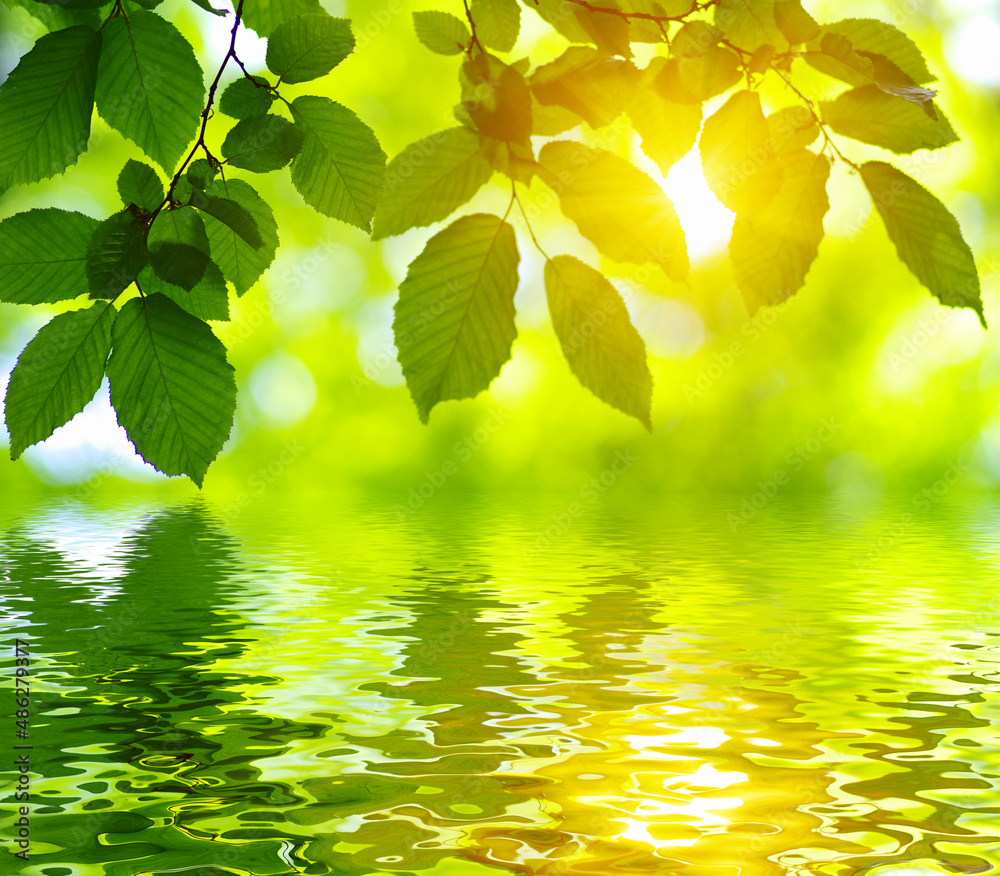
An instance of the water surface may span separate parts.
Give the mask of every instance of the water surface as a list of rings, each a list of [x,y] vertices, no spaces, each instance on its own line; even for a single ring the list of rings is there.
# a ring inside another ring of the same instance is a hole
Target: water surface
[[[198,873],[464,876],[630,874],[839,874],[1000,873],[1000,756],[997,748],[1000,506],[981,499],[917,510],[911,504],[798,499],[772,503],[734,531],[732,499],[574,503],[574,497],[452,503],[437,497],[415,513],[389,502],[360,504],[319,496],[239,506],[208,502],[103,505],[62,498],[6,510],[0,536],[0,595],[9,633],[32,643],[31,858],[28,864],[6,855],[0,872],[68,876]],[[8,849],[14,820],[9,780],[3,826]],[[8,688],[14,659],[4,650]]]

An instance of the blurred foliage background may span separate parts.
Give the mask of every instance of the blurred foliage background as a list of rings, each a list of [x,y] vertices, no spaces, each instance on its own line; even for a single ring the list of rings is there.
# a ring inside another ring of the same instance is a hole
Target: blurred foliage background
[[[963,141],[943,151],[889,159],[934,191],[956,215],[980,265],[987,319],[999,326],[983,333],[973,312],[941,308],[899,262],[858,178],[836,166],[825,239],[806,286],[788,305],[749,316],[732,280],[724,249],[732,216],[704,188],[696,156],[683,159],[663,182],[684,222],[695,265],[687,286],[644,273],[616,279],[650,351],[654,378],[653,435],[590,395],[571,375],[548,323],[539,258],[516,214],[522,260],[517,304],[519,333],[512,359],[489,391],[470,402],[443,403],[422,427],[396,364],[391,329],[393,302],[407,264],[439,226],[375,244],[357,229],[315,215],[291,186],[287,169],[256,180],[277,214],[282,243],[277,260],[260,284],[235,304],[232,323],[215,325],[236,369],[240,396],[234,435],[206,480],[206,491],[247,504],[274,486],[382,493],[412,509],[445,494],[495,490],[579,492],[585,498],[605,492],[719,490],[749,493],[775,483],[787,491],[825,489],[863,495],[893,490],[918,491],[957,476],[970,488],[1000,486],[1000,246],[1000,147],[994,132],[1000,116],[1000,11],[988,0],[850,3],[849,15],[891,21],[914,38],[940,78],[938,99]],[[351,17],[359,45],[354,55],[323,82],[287,88],[288,97],[321,84],[329,96],[355,110],[375,131],[390,157],[416,139],[454,125],[459,60],[428,53],[412,34],[411,11],[433,7],[461,14],[460,0],[323,0],[330,14]],[[84,412],[17,463],[0,463],[0,487],[6,491],[68,491],[80,496],[128,490],[190,495],[192,483],[160,477],[134,456],[108,405],[106,388]],[[102,217],[118,207],[113,180],[135,149],[97,118],[90,151],[62,177],[8,193],[0,201],[0,218],[31,207],[58,206]],[[226,49],[229,22],[211,17],[186,0],[168,0],[156,10],[179,24],[211,77]],[[26,341],[47,318],[41,309],[1,305],[0,310],[0,385]],[[6,76],[43,29],[23,8],[0,6],[0,76]],[[548,253],[569,252],[598,265],[552,204],[533,222]],[[538,64],[558,55],[566,43],[527,10],[514,59],[529,50]],[[496,177],[465,211],[504,210],[510,190]],[[243,31],[237,48],[251,70],[263,69],[263,42]],[[821,23],[845,16],[844,3],[810,2],[805,5]],[[770,110],[795,101],[777,81],[763,91]],[[656,175],[631,138],[622,136],[616,147]],[[884,155],[850,140],[841,146],[854,161]],[[229,125],[221,116],[209,128],[210,145],[219,146]]]

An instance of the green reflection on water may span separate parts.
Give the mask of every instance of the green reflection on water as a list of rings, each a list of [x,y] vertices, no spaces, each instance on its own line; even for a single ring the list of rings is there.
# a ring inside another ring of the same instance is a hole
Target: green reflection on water
[[[205,504],[147,510],[50,502],[30,509],[0,537],[0,586],[9,629],[32,642],[31,862],[4,857],[2,872],[67,876],[161,873],[469,874],[841,874],[1000,873],[1000,762],[993,725],[1000,701],[997,690],[996,508],[985,503],[900,522],[906,509],[803,501],[774,504],[734,533],[725,521],[731,503],[705,500],[592,508],[583,516],[567,515],[565,502],[461,503],[400,516],[389,506],[335,506],[323,496],[250,510],[231,520]],[[3,825],[10,838],[15,817],[9,807]]]

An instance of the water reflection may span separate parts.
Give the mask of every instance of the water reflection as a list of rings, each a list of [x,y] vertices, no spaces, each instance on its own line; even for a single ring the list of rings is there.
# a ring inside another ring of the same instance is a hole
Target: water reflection
[[[332,509],[300,503],[248,513],[228,526],[201,504],[154,510],[35,507],[0,538],[0,594],[11,628],[34,643],[32,862],[2,871],[54,875],[166,873],[465,874],[697,874],[1000,873],[1000,764],[993,725],[998,710],[995,607],[983,605],[997,560],[983,523],[991,511],[944,510],[873,555],[868,547],[897,512],[890,507],[869,518],[835,505],[779,506],[734,538],[719,503],[601,509],[537,551],[538,537],[559,507],[463,506],[398,519],[378,507]]]

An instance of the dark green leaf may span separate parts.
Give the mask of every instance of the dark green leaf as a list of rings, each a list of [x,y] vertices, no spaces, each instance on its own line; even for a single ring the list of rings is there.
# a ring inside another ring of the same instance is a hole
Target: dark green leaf
[[[289,163],[301,150],[304,139],[304,133],[285,118],[271,114],[250,117],[238,122],[229,132],[222,146],[222,154],[230,165],[254,172],[263,173],[279,169]]]
[[[572,111],[585,120],[594,129],[609,124],[622,113],[637,91],[640,73],[630,61],[609,58],[594,48],[579,46],[570,48],[554,61],[537,69],[531,79],[532,90],[541,103],[547,105],[556,104]]]
[[[169,174],[197,131],[205,96],[202,71],[191,46],[174,25],[153,12],[137,11],[130,15],[113,18],[104,26],[104,47],[101,54],[96,94],[98,112],[106,122],[136,144]]]
[[[192,0],[192,2],[200,8],[214,15],[222,17],[228,15],[228,10],[221,8],[217,8],[212,5],[206,0]]]
[[[781,187],[768,205],[752,217],[738,216],[733,229],[729,249],[735,280],[752,315],[761,306],[781,303],[800,289],[817,254],[819,245],[824,235],[823,220],[829,208],[826,186],[830,170],[827,157],[802,149],[790,153],[780,161],[783,173]]]
[[[901,259],[924,286],[944,304],[953,307],[970,307],[977,313],[985,329],[986,325],[980,289],[980,281],[972,252],[963,238],[957,221],[942,203],[921,185],[895,167],[883,162],[871,161],[862,166],[861,175]]]
[[[416,35],[421,42],[433,52],[444,55],[460,55],[471,42],[471,34],[465,22],[450,13],[437,11],[419,11],[413,13],[413,22]]]
[[[42,328],[21,353],[10,377],[5,400],[5,418],[10,437],[11,459],[17,459],[26,448],[49,437],[55,429],[65,424],[84,408],[100,388],[111,346],[111,331],[115,311],[110,303],[96,303],[91,308],[59,314]]]
[[[165,281],[150,267],[145,268],[139,275],[137,282],[146,295],[163,294],[172,299],[190,314],[204,320],[224,321],[230,319],[228,292],[222,272],[214,262],[209,262],[200,280],[189,290]]]
[[[260,36],[267,38],[282,23],[298,15],[324,12],[318,0],[255,0],[244,5],[243,22]]]
[[[86,268],[87,248],[99,224],[97,220],[79,213],[49,208],[18,213],[0,222],[0,300],[11,303],[35,304],[52,303],[75,298],[89,291]],[[58,241],[58,248],[53,248],[53,241]]]
[[[193,190],[203,191],[214,179],[216,175],[216,167],[207,159],[197,159],[190,164],[186,172],[187,181],[191,184]]]
[[[91,298],[114,298],[132,283],[149,260],[146,241],[146,230],[131,211],[124,210],[101,222],[94,231],[86,252],[86,270]]]
[[[441,132],[412,144],[390,162],[386,170],[384,191],[374,218],[373,239],[379,239],[404,232],[410,228],[425,226],[446,218],[458,207],[467,202],[492,175],[492,168],[481,152],[479,138],[467,129],[459,127]]]
[[[292,164],[291,175],[293,183],[308,204],[321,213],[370,231],[372,218],[382,188],[386,157],[373,133],[352,111],[324,97],[304,96],[293,101],[292,109],[296,124],[305,134],[305,141],[301,151]]]
[[[228,180],[216,179],[207,190],[207,195],[235,202],[251,216],[262,239],[262,246],[255,248],[248,243],[228,225],[209,215],[204,216],[205,227],[210,241],[212,258],[224,275],[233,285],[239,296],[249,290],[274,259],[278,245],[277,225],[270,207],[251,186],[240,180]]]
[[[164,186],[155,170],[150,166],[138,161],[130,159],[125,165],[118,178],[118,191],[123,202],[126,206],[133,204],[149,212],[155,211],[163,201],[165,196]]]
[[[42,36],[21,60],[0,89],[0,194],[14,185],[32,183],[63,172],[86,150],[89,137],[102,35],[85,26],[76,26]]]
[[[439,401],[472,397],[488,387],[510,356],[511,346],[516,336],[513,298],[517,287],[519,258],[514,230],[499,218],[485,213],[462,217],[430,239],[422,253],[411,264],[406,278],[400,286],[393,325],[400,364],[422,421],[427,422],[431,410]]]
[[[220,221],[246,242],[250,246],[256,249],[263,245],[263,241],[255,220],[249,211],[235,201],[210,195],[203,192],[196,192],[192,198],[191,204],[198,209]]]
[[[520,28],[520,8],[517,0],[471,0],[471,12],[477,27],[477,35],[482,45],[501,52],[511,52],[517,40]]]
[[[733,211],[751,213],[764,207],[777,191],[781,180],[781,171],[770,148],[770,133],[762,110],[759,93],[745,90],[734,93],[722,107],[706,120],[699,144],[705,178],[711,190],[724,205]]]
[[[494,139],[528,144],[531,132],[531,93],[521,73],[491,55],[479,54],[462,65],[460,78],[462,90],[462,107],[472,125],[481,133]]]
[[[296,83],[313,80],[328,73],[353,51],[355,43],[349,22],[345,19],[334,18],[323,11],[294,17],[278,26],[269,37],[266,58],[268,69],[286,83]]]
[[[901,154],[908,154],[920,149],[939,149],[958,141],[958,137],[945,116],[939,110],[935,110],[936,119],[929,117],[916,103],[887,94],[874,84],[845,92],[833,101],[821,103],[823,121],[836,133]]]
[[[867,54],[873,65],[874,81],[878,88],[887,94],[913,102],[917,105],[933,120],[938,122],[939,116],[934,102],[937,92],[918,85],[892,62],[883,56],[875,54]]]
[[[233,82],[224,90],[220,99],[219,108],[221,112],[233,118],[242,119],[257,115],[262,115],[268,112],[274,100],[274,96],[266,86],[268,81],[262,77],[258,76],[252,78],[244,77]],[[262,85],[254,84],[255,80]]]
[[[225,349],[208,326],[162,294],[128,300],[117,317],[113,330],[113,351],[107,365],[112,403],[121,424],[140,456],[166,475],[187,475],[200,487],[210,464],[220,452],[231,430],[236,400],[236,387],[232,368],[226,360]]]
[[[85,25],[97,30],[100,26],[101,20],[95,8],[89,9],[72,9],[60,6],[50,5],[32,0],[5,0],[8,7],[15,8],[22,8],[35,19],[43,24],[47,31],[53,32],[77,25]]]
[[[540,152],[539,161],[545,172],[543,177],[558,195],[562,211],[603,254],[618,261],[639,263],[656,262],[672,277],[679,280],[687,275],[689,264],[684,235],[673,206],[660,187],[648,176],[624,159],[612,153],[569,141],[554,141],[546,144]]]
[[[640,421],[647,429],[651,429],[650,411],[651,407],[652,379],[647,363],[645,345],[633,325],[621,296],[610,282],[599,272],[570,256],[558,256],[545,263],[545,286],[552,323],[568,363],[580,382],[600,399]]]
[[[160,212],[150,227],[148,235],[149,258],[151,266],[162,279],[190,291],[201,279],[210,260],[210,245],[202,219],[192,206],[183,206],[176,209],[167,209]]]

